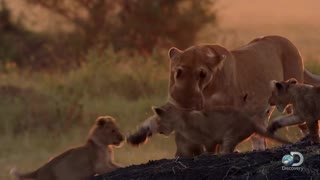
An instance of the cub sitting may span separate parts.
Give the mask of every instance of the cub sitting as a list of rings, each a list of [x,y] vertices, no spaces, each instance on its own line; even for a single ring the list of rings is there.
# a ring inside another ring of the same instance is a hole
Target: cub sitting
[[[74,180],[85,179],[97,174],[107,173],[115,170],[119,168],[120,166],[113,162],[113,150],[112,146],[119,146],[124,139],[123,135],[121,134],[117,125],[113,117],[107,116],[98,117],[94,125],[91,129],[88,136],[86,143],[84,145],[70,149],[53,158],[43,166],[32,172],[23,174],[18,173],[15,168],[11,170],[11,174],[15,176],[20,180],[26,179],[47,180]]]
[[[269,99],[269,104],[273,106],[275,105],[280,112],[282,112],[292,103],[293,113],[286,116],[282,116],[275,119],[273,121],[268,128],[268,132],[274,133],[277,129],[288,126],[293,125],[298,125],[306,122],[310,135],[312,143],[319,143],[318,126],[318,121],[320,118],[320,87],[302,84],[298,83],[296,79],[293,78],[286,81],[276,82],[278,81],[271,81],[271,88],[273,89],[271,97]]]
[[[157,124],[157,132],[168,136],[174,131],[179,133],[187,139],[194,143],[201,144],[205,147],[208,152],[214,153],[218,152],[218,145],[221,145],[220,152],[222,154],[231,153],[239,143],[248,138],[255,133],[278,141],[284,143],[291,143],[275,136],[265,131],[257,125],[244,113],[230,107],[217,107],[208,111],[189,111],[177,108],[171,104],[167,104],[161,108],[153,107],[155,114],[149,121],[153,121],[152,125]]]

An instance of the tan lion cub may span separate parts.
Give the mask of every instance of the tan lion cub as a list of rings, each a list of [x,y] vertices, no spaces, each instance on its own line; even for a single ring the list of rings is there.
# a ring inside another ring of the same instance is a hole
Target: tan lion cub
[[[318,126],[318,121],[320,118],[320,105],[319,101],[320,97],[320,87],[312,86],[311,85],[299,84],[296,79],[293,78],[286,81],[276,82],[278,81],[271,81],[271,88],[273,89],[271,97],[269,99],[269,104],[274,106],[275,105],[280,112],[283,112],[291,103],[293,108],[293,113],[286,116],[282,116],[275,119],[273,121],[268,128],[268,132],[274,133],[277,129],[288,126],[293,125],[298,125],[306,122],[310,135],[312,143],[319,143]]]
[[[76,180],[85,179],[97,174],[107,173],[115,170],[121,167],[113,162],[113,151],[112,146],[119,146],[124,139],[123,135],[121,134],[117,125],[115,121],[112,117],[108,116],[102,116],[97,118],[96,122],[90,131],[86,143],[83,145],[78,147],[72,148],[53,158],[47,163],[38,169],[32,172],[23,174],[18,173],[15,169],[11,169],[11,174],[15,176],[20,180],[26,179],[47,180]]]
[[[255,133],[259,134],[259,135],[273,139],[283,143],[291,143],[287,141],[277,137],[265,131],[257,125],[244,113],[230,107],[217,107],[208,111],[189,111],[177,108],[168,104],[159,108],[153,107],[155,114],[152,119],[158,124],[157,130],[160,134],[169,135],[174,131],[179,133],[194,143],[202,144],[208,152],[217,152],[218,145],[221,145],[220,152],[222,154],[231,153],[239,143],[248,138]]]

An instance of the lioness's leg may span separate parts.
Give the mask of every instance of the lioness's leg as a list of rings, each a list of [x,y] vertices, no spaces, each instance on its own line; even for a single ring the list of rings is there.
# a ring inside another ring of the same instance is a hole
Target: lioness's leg
[[[199,144],[195,144],[191,142],[184,138],[181,134],[177,133],[175,135],[175,140],[177,148],[177,150],[175,156],[178,157],[191,157],[199,155],[204,152],[203,146]]]
[[[205,146],[207,152],[216,154],[217,152],[218,154],[218,147],[219,149],[218,144],[217,142],[213,142],[210,144]]]
[[[293,115],[288,115],[286,116],[282,116],[275,118],[271,124],[269,125],[268,130],[269,132],[273,133],[280,128],[288,126],[301,124],[305,121],[297,116]]]
[[[253,121],[263,129],[266,129],[267,127],[267,123],[274,108],[271,107],[269,110],[260,114],[258,114],[253,117],[252,116]],[[253,135],[250,140],[251,140],[252,144],[252,150],[265,150],[266,148],[266,143],[265,138],[258,135]]]
[[[306,123],[308,127],[310,134],[310,136],[312,144],[319,143],[319,134],[318,134],[319,132],[318,121],[310,120],[312,121],[307,121],[307,123]]]
[[[251,140],[252,144],[252,150],[265,150],[266,148],[266,143],[265,138],[262,137],[257,135],[253,135],[250,140]]]
[[[235,149],[236,145],[240,142],[236,142],[233,138],[235,137],[228,137],[224,138],[224,139],[221,145],[220,155],[221,154],[227,154],[232,153]]]

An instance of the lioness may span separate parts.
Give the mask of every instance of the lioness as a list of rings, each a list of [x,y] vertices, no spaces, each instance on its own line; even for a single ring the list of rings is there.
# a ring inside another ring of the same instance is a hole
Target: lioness
[[[11,170],[11,174],[15,176],[20,180],[26,179],[47,180],[76,180],[85,179],[90,177],[96,174],[107,173],[115,170],[119,168],[120,166],[113,162],[113,150],[112,146],[119,146],[124,139],[123,135],[121,134],[117,125],[113,117],[107,116],[101,116],[103,117],[98,117],[94,125],[91,129],[88,136],[86,143],[84,145],[70,149],[53,158],[43,166],[32,172],[23,174],[18,173],[15,168]]]
[[[220,153],[224,154],[233,152],[236,146],[241,142],[249,137],[253,134],[256,133],[262,136],[276,140],[283,143],[290,143],[290,142],[274,136],[263,129],[253,121],[244,113],[231,107],[218,107],[214,108],[209,111],[196,111],[198,110],[191,111],[183,110],[169,104],[161,107],[162,108],[153,107],[155,114],[152,119],[148,119],[157,123],[157,131],[161,134],[168,136],[174,131],[194,143],[203,145],[208,152],[216,153],[218,145],[221,145]]]
[[[269,114],[266,114],[262,111],[269,107],[268,100],[271,90],[268,88],[270,80],[285,80],[291,78],[295,78],[300,82],[316,85],[320,83],[320,77],[312,74],[303,68],[303,62],[298,50],[288,39],[278,36],[265,36],[254,40],[240,48],[234,50],[230,50],[220,45],[198,45],[182,50],[173,47],[169,50],[168,54],[170,61],[169,76],[168,101],[178,107],[191,110],[201,110],[222,105],[227,106],[239,107],[239,97],[242,97],[247,92],[251,98],[249,102],[243,107],[252,112],[256,107],[260,107],[255,119],[258,124],[267,127],[267,121],[273,109],[270,109]],[[177,156],[189,156],[193,154],[201,153],[201,149],[200,145],[192,143],[185,139],[176,132]],[[265,149],[265,143],[262,138],[252,138],[253,142],[253,149]]]
[[[280,112],[285,110],[289,104],[292,104],[293,109],[293,113],[289,115],[276,118],[270,125],[268,128],[268,132],[274,133],[278,129],[286,126],[295,125],[301,124],[305,122],[309,130],[310,135],[312,143],[319,143],[318,125],[318,121],[320,118],[320,105],[319,101],[320,97],[320,87],[316,86],[307,85],[298,83],[299,82],[295,79],[292,78],[288,80],[279,82],[277,81],[272,81],[271,84],[273,90],[271,96],[269,100],[270,105],[275,105]]]

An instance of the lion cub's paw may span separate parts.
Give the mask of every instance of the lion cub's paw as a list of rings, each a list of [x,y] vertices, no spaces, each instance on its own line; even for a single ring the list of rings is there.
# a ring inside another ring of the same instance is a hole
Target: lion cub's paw
[[[132,145],[137,145],[145,143],[147,141],[148,137],[152,136],[152,134],[149,128],[147,127],[140,127],[138,131],[132,134],[127,137],[127,142]]]

